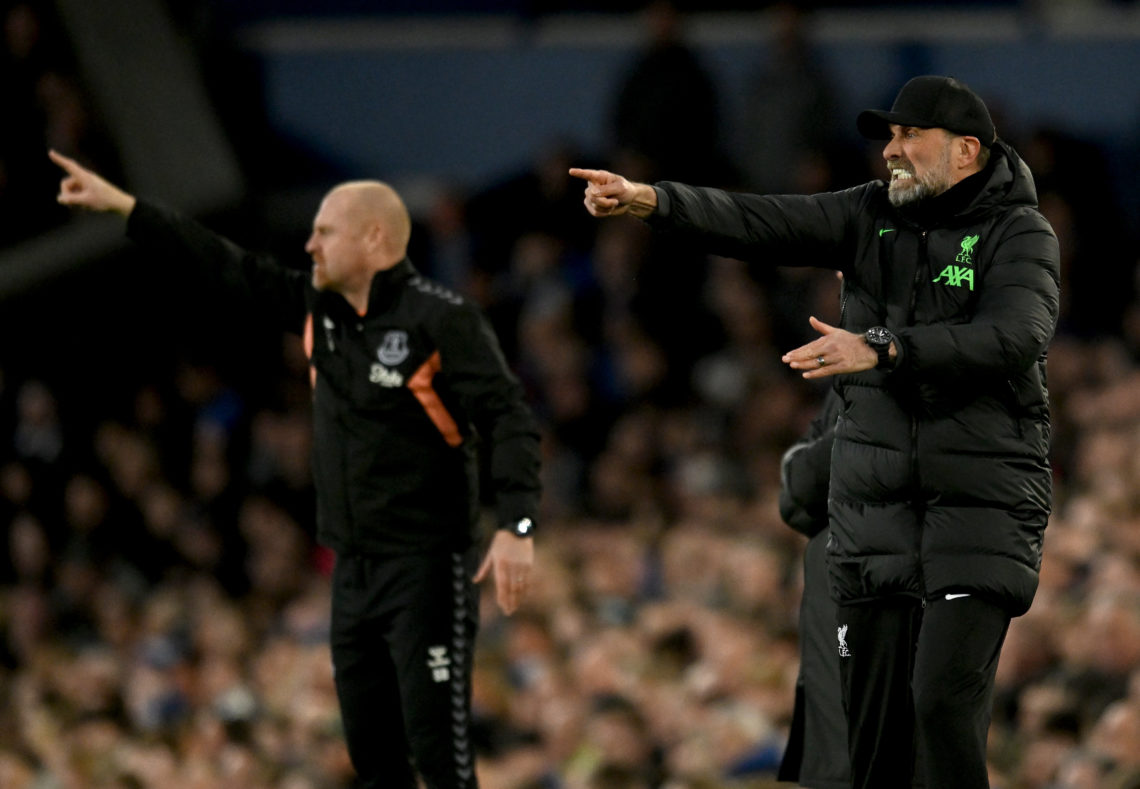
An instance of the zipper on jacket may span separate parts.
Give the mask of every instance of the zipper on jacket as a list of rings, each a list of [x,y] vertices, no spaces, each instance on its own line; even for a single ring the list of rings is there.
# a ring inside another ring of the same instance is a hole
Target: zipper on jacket
[[[846,310],[848,298],[848,291],[846,282],[846,278],[840,280],[841,298],[840,303],[839,326],[844,326],[845,322]]]
[[[926,269],[927,259],[927,230],[922,230],[920,234],[920,242],[918,258],[916,265],[908,307],[907,325],[911,326],[914,324],[917,294],[920,283],[921,272]],[[917,447],[917,435],[918,429],[917,418],[912,414],[910,419],[911,423],[911,470],[916,492],[921,489]]]
[[[916,264],[909,301],[907,315],[907,324],[912,326],[915,316],[917,294],[922,273],[926,269],[927,257],[927,240],[928,230],[922,230],[919,236],[920,241],[918,258]]]
[[[911,464],[914,493],[913,506],[920,515],[918,521],[916,555],[921,607],[925,609],[927,603],[924,573],[922,563],[922,549],[923,521],[925,517],[925,507],[917,499],[922,489],[918,459],[917,443],[918,439],[918,420],[912,413],[911,418]],[[920,234],[919,253],[914,274],[908,309],[907,325],[913,325],[914,321],[918,290],[922,273],[928,267],[927,240],[928,231],[924,229]]]

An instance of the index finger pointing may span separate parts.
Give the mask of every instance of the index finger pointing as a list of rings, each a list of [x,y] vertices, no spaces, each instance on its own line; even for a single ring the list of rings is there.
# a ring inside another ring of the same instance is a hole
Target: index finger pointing
[[[570,168],[568,173],[573,177],[591,181],[596,180],[600,180],[605,173],[605,171],[592,169],[576,168]]]
[[[75,160],[63,155],[53,149],[48,151],[49,158],[56,164],[72,175],[76,175],[82,171],[81,167]]]

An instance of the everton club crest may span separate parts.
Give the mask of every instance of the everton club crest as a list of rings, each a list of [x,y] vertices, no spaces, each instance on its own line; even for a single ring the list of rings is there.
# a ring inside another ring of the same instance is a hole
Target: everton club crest
[[[393,330],[386,333],[377,351],[380,362],[386,366],[393,367],[403,362],[409,355],[407,331]]]

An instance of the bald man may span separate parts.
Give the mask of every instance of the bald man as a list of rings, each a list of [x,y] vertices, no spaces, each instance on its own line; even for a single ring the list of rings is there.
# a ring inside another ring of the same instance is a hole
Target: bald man
[[[248,253],[184,216],[135,197],[54,150],[49,157],[65,171],[58,198],[61,204],[126,216],[128,236],[147,247],[223,270],[273,310],[283,329],[301,334],[310,362],[314,417],[313,471],[318,504],[318,541],[337,553],[332,582],[332,658],[348,748],[362,787],[415,789],[418,774],[429,789],[476,788],[473,747],[469,739],[471,660],[477,626],[477,583],[493,575],[497,601],[506,615],[515,611],[526,593],[533,564],[533,533],[539,496],[537,427],[485,317],[473,303],[421,276],[406,257],[411,221],[402,199],[388,184],[354,180],[335,187],[322,200],[305,248],[313,262],[310,276]],[[488,449],[498,525],[482,563],[476,525],[479,507],[475,437]]]

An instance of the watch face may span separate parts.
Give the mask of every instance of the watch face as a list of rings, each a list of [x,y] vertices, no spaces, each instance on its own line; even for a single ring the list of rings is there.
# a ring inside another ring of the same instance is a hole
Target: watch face
[[[514,533],[519,536],[527,536],[533,531],[533,522],[528,518],[523,518],[516,523],[514,529]]]
[[[878,326],[869,329],[866,333],[866,339],[869,344],[875,346],[882,346],[889,345],[892,339],[892,335],[890,331],[884,327]]]

